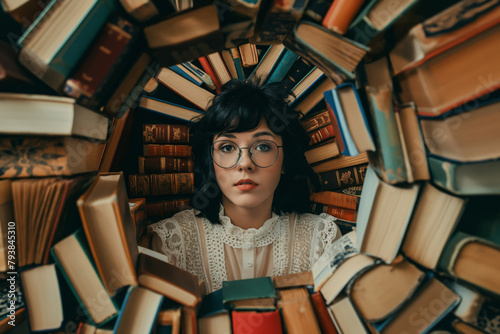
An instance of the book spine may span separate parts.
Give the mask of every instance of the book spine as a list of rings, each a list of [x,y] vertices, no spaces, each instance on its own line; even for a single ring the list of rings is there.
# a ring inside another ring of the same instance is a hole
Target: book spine
[[[243,80],[245,80],[245,73],[243,68],[239,51],[237,47],[235,47],[230,49],[229,50],[229,51],[231,55],[237,72],[238,78],[238,79]]]
[[[312,204],[313,210],[316,214],[325,213],[330,214],[331,216],[352,222],[355,222],[357,218],[357,211],[355,210],[346,209],[328,205],[318,203],[314,203]]]
[[[185,194],[193,193],[194,188],[194,180],[193,173],[168,173],[164,174],[133,174],[129,176],[129,188],[131,197],[142,197],[166,195]]]
[[[146,202],[146,214],[148,218],[163,218],[168,217],[190,206],[190,200],[187,198],[184,199],[170,200],[151,202]]]
[[[312,70],[314,66],[304,59],[301,56],[292,66],[282,81],[282,84],[286,90],[291,91],[296,84]]]
[[[323,127],[331,124],[331,121],[327,111],[325,111],[318,114],[311,118],[301,120],[301,123],[306,132],[310,133],[311,132]]]
[[[337,331],[326,305],[324,300],[321,294],[321,292],[317,291],[311,295],[311,301],[322,333],[337,334]]]
[[[316,130],[312,132],[308,133],[310,140],[309,145],[311,146],[319,143],[331,138],[335,137],[333,126],[330,124],[322,128]]]
[[[139,157],[139,173],[143,174],[146,173],[160,173],[158,174],[173,172],[193,172],[193,162],[191,158],[184,158],[162,157]]]
[[[322,191],[328,191],[335,190],[341,188],[358,185],[362,185],[364,181],[365,173],[366,175],[367,164],[360,164],[362,165],[357,165],[330,171],[321,173],[318,174],[320,179],[321,184],[320,189]]]
[[[185,125],[161,124],[143,124],[143,143],[147,144],[148,143],[169,144],[170,143],[181,144],[185,144],[189,142],[189,127]]]
[[[357,210],[359,202],[359,198],[356,196],[348,195],[337,192],[329,191],[324,191],[320,192],[312,193],[310,200],[317,203],[349,209],[353,210]]]
[[[299,56],[292,51],[286,49],[285,53],[279,63],[274,70],[270,76],[268,80],[268,83],[279,82],[284,78]]]
[[[188,145],[161,144],[143,144],[143,155],[147,157],[191,157],[192,153],[192,147]]]
[[[222,85],[215,73],[207,58],[204,56],[197,58],[200,63],[203,69],[211,78],[216,88],[217,93],[220,93]]]
[[[322,22],[322,25],[328,29],[333,31],[343,36],[347,31],[351,23],[360,9],[364,2],[364,0],[335,0],[331,5]]]

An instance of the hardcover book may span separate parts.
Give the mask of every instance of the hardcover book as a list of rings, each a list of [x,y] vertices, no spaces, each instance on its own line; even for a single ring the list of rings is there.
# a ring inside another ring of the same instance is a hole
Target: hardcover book
[[[189,173],[177,173],[155,174],[135,174],[129,175],[129,189],[131,197],[145,197],[165,195],[186,194],[191,194],[194,190],[194,185],[193,172]]]
[[[358,185],[363,185],[367,167],[369,165],[365,164],[358,165],[342,168],[332,170],[319,173],[318,174],[321,183],[320,188],[321,191],[332,191],[347,187]]]
[[[223,291],[223,303],[232,309],[247,310],[275,310],[276,308],[275,303],[277,296],[271,277],[260,277],[233,281],[224,281],[222,289]]]
[[[254,311],[242,311],[232,310],[231,313],[233,334],[255,333],[270,334],[283,334],[281,317],[278,308],[277,310],[260,312]]]

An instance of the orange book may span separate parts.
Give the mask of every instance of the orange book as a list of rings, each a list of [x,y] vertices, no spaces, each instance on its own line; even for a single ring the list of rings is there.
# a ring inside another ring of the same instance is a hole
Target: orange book
[[[364,0],[334,0],[330,6],[322,22],[323,26],[332,31],[341,35],[344,35],[347,31],[351,23],[360,9],[363,4]]]
[[[327,333],[336,334],[338,333],[331,317],[328,310],[322,295],[321,296],[321,292],[318,291],[310,295],[313,307],[321,329],[322,333]]]
[[[349,195],[337,192],[331,191],[322,191],[320,192],[316,192],[311,195],[311,201],[317,203],[349,209],[353,210],[357,210],[359,201],[359,197],[357,196]]]
[[[357,211],[355,210],[347,209],[329,205],[317,203],[313,203],[313,211],[317,214],[322,213],[326,213],[340,219],[352,222],[355,222],[357,218]]]
[[[203,69],[212,79],[216,87],[217,94],[218,93],[220,93],[222,85],[208,60],[205,56],[203,56],[198,58],[198,60]]]

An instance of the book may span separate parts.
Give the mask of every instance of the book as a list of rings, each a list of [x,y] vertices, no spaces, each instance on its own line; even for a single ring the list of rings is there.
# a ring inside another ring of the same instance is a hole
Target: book
[[[138,245],[146,233],[147,224],[146,203],[146,198],[130,198],[129,201],[130,212],[134,222],[134,229],[136,238]]]
[[[240,45],[238,48],[240,55],[242,67],[246,68],[257,65],[259,61],[256,44],[251,43],[247,43]]]
[[[368,333],[364,323],[357,313],[352,303],[349,298],[344,295],[340,295],[335,301],[328,306],[337,329],[337,332],[344,333]]]
[[[203,83],[203,80],[195,75],[185,67],[183,66],[184,62],[183,64],[179,64],[168,67],[171,70],[177,74],[180,75],[186,79],[199,86]]]
[[[309,2],[303,15],[303,19],[306,20],[312,21],[317,23],[321,23],[329,8],[333,1],[334,0],[313,0]]]
[[[336,206],[312,202],[312,210],[315,214],[326,213],[340,219],[351,222],[356,222],[358,214],[357,210],[352,210],[340,207],[336,207]]]
[[[283,86],[286,90],[290,91],[307,75],[316,67],[303,58],[299,56],[299,57],[289,70],[286,75],[281,81]]]
[[[308,290],[304,287],[293,287],[295,288],[283,289],[278,290],[278,298],[277,305],[281,312],[286,329],[288,334],[311,333],[321,334],[321,330],[317,320]]]
[[[324,93],[334,88],[336,84],[331,80],[325,77],[323,78],[319,84],[315,84],[314,88],[310,89],[309,88],[305,94],[305,97],[299,100],[292,100],[291,106],[296,110],[303,115],[307,115],[307,113],[311,111],[316,106],[324,99]]]
[[[267,82],[270,83],[277,82],[281,82],[287,74],[299,56],[292,51],[285,48],[284,53],[279,62],[270,75]]]
[[[222,296],[222,289],[219,289],[205,296],[202,301],[197,315],[198,319],[198,328],[200,334],[231,334],[232,332],[231,316],[228,310],[224,306]]]
[[[179,334],[181,326],[182,320],[182,306],[175,302],[164,298],[161,308],[157,314],[155,328],[152,332],[160,333]]]
[[[211,53],[206,56],[220,83],[223,85],[232,79],[231,74],[227,68],[220,52],[213,52],[215,53]]]
[[[402,247],[403,253],[412,260],[429,269],[435,270],[440,256],[444,248],[446,241],[453,231],[458,222],[465,207],[466,201],[465,199],[451,195],[437,188],[430,183],[426,183],[423,187],[422,191],[417,201]],[[436,220],[441,223],[435,224]]]
[[[248,78],[249,81],[252,77],[257,78],[259,85],[264,84],[273,70],[278,64],[285,50],[284,44],[277,44],[275,45],[271,45],[266,51],[260,60],[258,64]]]
[[[367,269],[353,278],[349,285],[347,294],[349,298],[362,318],[366,321],[373,323],[387,318],[396,312],[407,302],[411,299],[424,280],[426,274],[400,255],[389,265],[380,263]]]
[[[185,197],[184,198],[180,198],[172,199],[148,200],[146,204],[146,209],[147,217],[152,218],[163,218],[169,217],[178,212],[190,208],[190,199]]]
[[[21,271],[20,275],[23,293],[28,311],[28,322],[30,331],[45,331],[56,330],[62,326],[64,319],[63,307],[58,277],[55,264],[45,264]]]
[[[425,143],[429,153],[445,159],[464,162],[477,161],[495,159],[500,157],[500,152],[492,143],[496,141],[495,135],[497,134],[492,125],[496,123],[497,114],[495,112],[500,104],[495,98],[493,101],[486,101],[479,106],[463,112],[453,113],[436,118],[420,118],[420,125]]]
[[[271,277],[266,276],[232,281],[224,281],[222,286],[223,294],[223,303],[232,310],[262,310],[275,310],[276,308],[275,303],[277,296]]]
[[[327,140],[335,137],[334,129],[332,125],[330,124],[323,127],[308,133],[308,135],[310,139],[309,144],[311,146],[318,144]]]
[[[99,32],[110,14],[115,8],[113,1],[98,1],[94,0],[80,1],[76,5],[69,1],[52,0],[44,10],[17,41],[20,48],[19,61],[36,76],[56,91],[60,89],[66,78],[74,68]]]
[[[341,35],[345,34],[356,15],[361,8],[364,2],[364,0],[351,1],[341,0],[339,1],[333,1],[327,11],[321,23],[326,28],[332,31]]]
[[[363,185],[364,180],[367,167],[367,164],[362,164],[319,173],[318,174],[320,181],[320,186],[319,190],[324,191],[337,191],[341,188],[353,186],[358,185]]]
[[[323,191],[319,192],[315,192],[311,194],[310,199],[313,202],[344,208],[348,209],[357,210],[359,202],[359,197],[357,196],[343,194],[338,192],[328,191]]]
[[[334,323],[331,317],[327,307],[321,293],[318,291],[311,294],[311,300],[316,316],[319,325],[322,333],[338,334]]]
[[[237,78],[241,80],[245,80],[247,78],[246,77],[241,57],[240,52],[238,47],[233,47],[228,50],[231,57],[233,61],[234,66],[237,73]],[[223,50],[223,55],[225,54]]]
[[[154,174],[135,174],[129,175],[129,191],[131,197],[145,197],[165,195],[188,194],[193,193],[194,189],[194,177],[192,172],[187,173],[176,173]]]
[[[160,15],[160,12],[153,0],[146,0],[138,2],[131,0],[120,0],[121,5],[128,14],[138,21],[143,22],[147,21],[155,17]],[[174,9],[171,2],[167,0],[166,4],[170,4],[172,6],[171,10],[174,11]]]
[[[321,173],[335,170],[352,166],[355,166],[368,163],[368,157],[366,151],[356,156],[345,156],[341,155],[332,159],[329,159],[323,162],[312,165],[313,170],[317,173]]]
[[[11,236],[15,230],[14,217],[12,194],[11,185],[11,180],[7,179],[5,180],[0,180],[0,271],[5,272],[10,268],[12,269],[11,265],[15,263],[12,258],[9,260],[9,245],[13,244],[13,237]]]
[[[13,181],[11,185],[16,227],[16,239],[19,243],[16,249],[16,258],[17,264],[20,268],[49,263],[50,248],[55,243],[73,233],[79,226],[78,214],[75,201],[94,179],[94,175],[83,175],[72,178],[26,178]],[[30,207],[29,213],[26,212],[26,207]]]
[[[321,83],[324,79],[324,75],[323,71],[315,67],[308,72],[305,76],[301,77],[297,83],[293,85],[287,100],[289,103],[293,103],[296,100],[300,100],[306,97],[310,89],[312,89]],[[284,86],[288,85],[288,80],[295,80],[294,76],[290,72],[294,69],[292,68],[287,75],[287,76],[284,80]],[[296,73],[299,77],[301,68],[298,68]]]
[[[235,55],[239,56],[239,51],[238,53],[237,48],[232,48],[220,51],[220,54],[227,69],[230,75],[231,79],[236,79],[240,78],[238,73],[242,70],[241,66],[241,64],[239,69],[238,70],[236,66],[239,61],[239,58],[233,58],[231,51],[231,50],[232,49],[236,51]]]
[[[333,138],[326,141],[320,143],[315,146],[309,147],[304,153],[305,156],[309,164],[311,164],[331,158],[334,158],[340,155],[340,151],[337,142],[335,138]]]
[[[347,37],[351,38],[357,42],[368,45],[379,35],[389,27],[404,14],[411,9],[414,5],[418,3],[418,0],[412,0],[401,2],[395,4],[387,0],[377,1],[379,0],[369,0],[354,19],[352,22],[346,35]]]
[[[197,117],[201,116],[202,112],[198,110],[183,106],[172,103],[165,100],[156,99],[156,98],[143,95],[139,99],[137,106],[141,108],[157,112],[158,113],[167,115],[181,120],[190,121]]]
[[[216,74],[212,66],[208,60],[206,56],[199,56],[198,60],[203,69],[211,79],[214,84],[217,93],[220,93],[222,85],[222,84]]]
[[[158,293],[183,305],[191,307],[195,307],[201,302],[202,292],[199,285],[198,279],[193,275],[186,271],[150,255],[147,253],[139,253],[138,265],[137,269],[138,283],[142,286]]]
[[[187,61],[189,62],[186,62],[182,63],[183,67],[187,69],[189,71],[196,77],[202,80],[202,81],[210,91],[215,91],[216,87],[210,75],[209,75],[191,62]],[[202,58],[204,57],[199,57]]]
[[[277,309],[273,311],[263,311],[259,312],[255,311],[243,311],[231,310],[232,327],[232,334],[256,333],[269,334],[279,334],[283,333],[281,320],[279,310]]]
[[[403,329],[409,333],[417,333],[426,332],[452,311],[452,310],[460,301],[460,297],[435,277],[430,277],[416,293],[413,298],[400,309],[396,314],[381,324],[374,326],[377,331],[381,333],[400,333]],[[422,316],[419,310],[430,309],[434,305],[432,312],[428,312],[427,316]]]
[[[108,128],[110,123],[109,118],[79,104],[72,98],[57,96],[15,93],[0,93],[0,117],[4,120],[0,126],[0,132],[7,134],[20,134],[52,136],[78,136],[91,139],[106,140],[108,135]]]
[[[190,145],[180,144],[143,144],[143,155],[146,157],[192,157],[192,148]]]
[[[460,231],[457,231],[446,243],[437,266],[438,270],[471,284],[485,291],[498,295],[500,294],[500,287],[494,277],[495,273],[500,270],[499,266],[500,248],[498,244],[483,238]]]
[[[304,272],[289,274],[281,276],[277,276],[272,278],[275,289],[283,289],[301,287],[312,288],[314,285],[314,279],[311,271],[304,271]]]
[[[118,314],[119,308],[115,302],[108,293],[101,280],[92,259],[84,233],[82,229],[78,229],[76,232],[58,242],[52,247],[51,252],[52,256],[75,296],[79,302],[80,306],[92,324],[97,325],[103,324],[111,320]]]
[[[404,37],[389,53],[390,58],[395,75],[402,73],[423,63],[442,52],[459,44],[498,23],[498,16],[500,9],[495,3],[491,2],[482,5],[476,1],[469,2],[465,1],[460,1],[415,25],[410,29]],[[443,24],[443,20],[450,20],[451,24]]]
[[[451,281],[446,280],[445,282],[448,287],[453,290],[456,294],[460,296],[461,300],[457,308],[453,310],[453,315],[460,320],[474,325],[478,324],[479,316],[483,309],[487,308],[491,298],[487,297],[485,294],[481,293],[476,289],[468,285],[462,283],[455,280]]]
[[[136,267],[138,255],[134,225],[130,210],[123,172],[115,173],[100,173],[90,187],[78,199],[77,204],[85,233],[99,274],[109,294],[114,296],[120,288],[130,285],[137,285]]]
[[[212,3],[211,4],[185,11],[180,12],[163,20],[144,27],[144,33],[148,45],[151,50],[154,57],[161,62],[163,66],[169,66],[185,62],[224,49],[225,44],[220,22],[218,18],[216,4]]]
[[[304,21],[300,21],[294,28],[284,43],[287,47],[319,68],[337,85],[348,79],[353,79],[354,75],[353,71],[369,49],[364,46],[349,39],[348,39],[312,22]]]
[[[378,178],[374,170],[369,166],[367,169],[363,186],[358,212],[356,234],[357,232],[359,251],[376,257],[381,259],[386,263],[390,264],[394,259],[399,251],[404,236],[419,193],[420,184],[414,184],[403,187],[399,187],[388,184]],[[394,209],[387,210],[387,205]]]
[[[440,187],[457,195],[477,195],[500,194],[500,185],[498,176],[500,160],[488,160],[466,163],[456,162],[443,159],[437,156],[429,156],[428,161],[429,169],[433,183]]]
[[[491,62],[493,57],[499,51],[492,42],[497,39],[500,32],[500,27],[496,25],[442,52],[418,66],[396,76],[401,88],[399,96],[403,102],[415,102],[418,108],[419,115],[426,116],[434,116],[439,115],[466,103],[477,103],[479,97],[488,96],[498,87],[498,73],[496,68]],[[471,63],[477,64],[468,71],[460,72],[456,70]],[[446,73],[457,73],[452,80],[446,80]],[[486,81],[479,78],[490,78]]]
[[[159,72],[156,77],[159,82],[178,94],[195,105],[202,110],[206,110],[208,107],[209,101],[210,103],[214,96],[215,95],[210,92],[196,85],[185,79],[169,69],[164,67]]]
[[[357,155],[362,152],[369,151],[375,151],[375,146],[368,122],[367,117],[355,86],[351,83],[346,83],[324,93],[327,109],[336,134],[336,140],[338,144],[341,155]]]
[[[161,306],[164,297],[157,293],[139,286],[130,286],[127,291],[127,293],[122,305],[119,315],[114,327],[113,333],[128,333],[132,332],[137,333],[151,333],[154,327],[156,318]]]
[[[140,42],[140,28],[117,15],[112,15],[105,24],[96,37],[93,43],[86,52],[84,58],[76,67],[74,71],[66,80],[62,89],[62,93],[68,96],[75,98],[77,102],[91,108],[98,109],[107,103],[108,99],[113,92],[116,85],[123,79],[124,75],[129,68],[137,59],[140,54],[141,47]]]
[[[311,113],[307,116],[302,117],[300,121],[303,127],[306,132],[311,133],[326,126],[331,125],[331,120],[330,120],[328,112],[325,110],[321,110],[320,112],[316,113]]]
[[[148,144],[148,143],[155,144],[185,144],[189,143],[190,134],[188,125],[182,124],[143,124],[143,143]]]

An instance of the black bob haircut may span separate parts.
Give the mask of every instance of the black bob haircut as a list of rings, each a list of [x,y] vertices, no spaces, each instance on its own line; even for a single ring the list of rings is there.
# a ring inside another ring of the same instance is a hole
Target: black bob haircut
[[[215,173],[210,151],[214,136],[222,132],[243,132],[252,130],[259,126],[262,119],[266,120],[269,127],[273,132],[281,136],[283,140],[283,151],[284,157],[282,174],[273,198],[272,211],[278,214],[311,212],[310,199],[311,186],[318,187],[318,178],[306,160],[304,152],[308,146],[309,138],[299,121],[300,114],[290,108],[285,100],[288,94],[280,83],[276,83],[258,86],[259,79],[246,82],[234,79],[223,85],[221,93],[214,98],[211,105],[202,116],[194,120],[191,126],[194,161],[195,191],[191,203],[193,207],[201,211],[201,214],[214,224],[220,223],[219,214],[222,193],[216,182]]]

